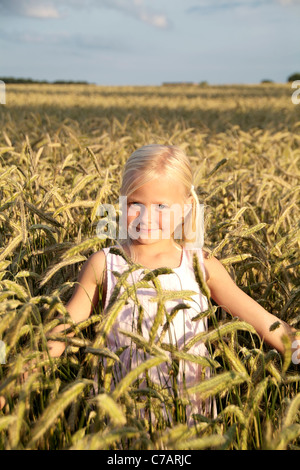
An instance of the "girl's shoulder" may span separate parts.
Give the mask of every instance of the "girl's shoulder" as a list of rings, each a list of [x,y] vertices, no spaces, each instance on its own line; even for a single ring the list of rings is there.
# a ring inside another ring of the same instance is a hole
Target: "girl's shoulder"
[[[99,250],[91,255],[89,257],[82,267],[81,273],[85,273],[92,278],[98,283],[102,281],[106,266],[106,256],[104,251],[103,250]]]
[[[92,263],[94,261],[96,264],[104,270],[108,262],[109,264],[108,258],[111,259],[111,257],[120,256],[121,260],[125,255],[124,250],[114,245],[110,245],[112,246],[104,247],[100,250],[94,253],[89,259]]]
[[[206,281],[219,280],[225,279],[223,278],[225,277],[223,276],[228,277],[228,273],[226,269],[223,265],[220,260],[219,260],[214,256],[212,256],[208,250],[203,249],[202,251],[203,257],[203,263],[205,271]]]

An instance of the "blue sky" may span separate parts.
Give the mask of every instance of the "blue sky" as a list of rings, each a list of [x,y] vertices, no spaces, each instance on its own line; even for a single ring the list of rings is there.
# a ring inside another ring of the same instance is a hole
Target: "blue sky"
[[[71,80],[84,80],[102,85],[159,85],[163,82],[189,81],[198,83],[204,80],[211,84],[258,83],[265,78],[284,83],[289,75],[300,70],[300,0],[73,0],[0,0],[0,76],[25,77],[53,81],[58,79]]]

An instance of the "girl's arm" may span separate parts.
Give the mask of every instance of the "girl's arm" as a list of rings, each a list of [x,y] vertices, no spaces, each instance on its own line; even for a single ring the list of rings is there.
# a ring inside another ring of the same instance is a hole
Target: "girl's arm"
[[[207,254],[203,252],[204,263],[206,275],[206,281],[211,293],[211,297],[216,303],[233,316],[237,316],[242,320],[252,325],[261,337],[265,341],[282,353],[284,352],[284,345],[281,339],[284,334],[293,335],[295,330],[290,327],[283,321],[268,312],[259,304],[240,289],[234,282],[222,264],[214,257],[208,258]],[[280,326],[272,331],[270,331],[270,326],[276,322],[280,322]]]
[[[66,308],[70,316],[74,322],[78,323],[87,319],[99,301],[99,286],[102,285],[106,259],[103,251],[96,252],[86,261],[81,270],[78,279],[73,295],[66,305]],[[59,357],[65,349],[65,344],[62,342],[48,340],[48,346],[49,352],[51,357]],[[66,324],[62,324],[53,329],[50,334],[58,333],[67,329],[70,325]]]
[[[77,323],[86,320],[97,305],[99,298],[99,288],[102,284],[104,276],[106,259],[103,251],[99,251],[91,256],[85,263],[82,268],[78,278],[78,283],[70,300],[66,305],[66,308],[71,318]],[[47,343],[50,356],[53,357],[58,357],[65,351],[65,343],[58,341],[49,341]],[[63,331],[71,325],[65,324],[61,324],[54,328],[50,333],[50,335]],[[0,395],[0,410],[5,406],[6,402],[4,397]],[[28,376],[28,371],[25,370],[22,374],[22,381],[26,380]],[[72,334],[68,335],[73,336]]]

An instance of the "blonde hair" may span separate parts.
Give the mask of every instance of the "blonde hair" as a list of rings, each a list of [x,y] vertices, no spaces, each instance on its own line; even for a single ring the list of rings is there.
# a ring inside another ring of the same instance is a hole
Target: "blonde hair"
[[[199,204],[198,197],[193,186],[193,177],[192,170],[189,159],[183,150],[176,146],[166,145],[153,144],[143,146],[132,153],[125,164],[122,176],[122,181],[120,191],[121,195],[127,197],[141,186],[161,175],[168,176],[176,183],[182,184],[185,189],[185,193],[186,197],[193,196],[191,209],[183,221],[180,231],[182,238],[178,240],[179,244],[185,245],[190,239],[197,237],[199,214]],[[198,245],[200,239],[198,233]]]

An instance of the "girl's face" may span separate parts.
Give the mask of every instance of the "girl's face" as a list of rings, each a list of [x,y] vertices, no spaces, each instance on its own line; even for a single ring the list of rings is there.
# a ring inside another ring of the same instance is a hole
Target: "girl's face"
[[[144,243],[152,243],[156,240],[171,239],[177,225],[180,224],[183,218],[190,206],[192,198],[186,198],[184,185],[177,183],[162,175],[145,184],[132,193],[127,198],[127,229],[131,239]]]

